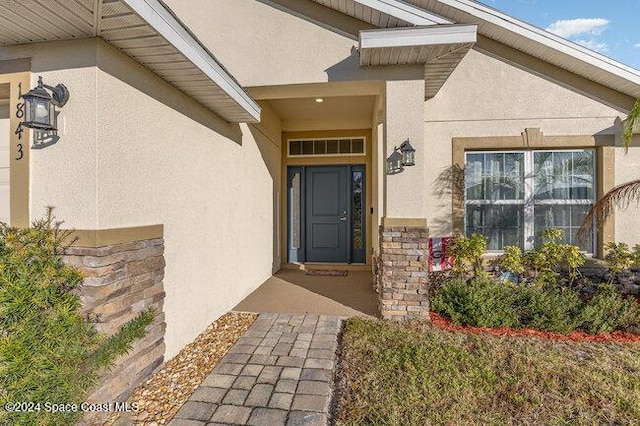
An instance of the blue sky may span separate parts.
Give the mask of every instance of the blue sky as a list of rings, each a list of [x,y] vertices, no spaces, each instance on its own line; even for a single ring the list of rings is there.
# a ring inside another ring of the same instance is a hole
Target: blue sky
[[[640,0],[480,0],[485,4],[541,28],[546,29],[571,40],[577,42],[625,64],[640,70],[640,4]]]

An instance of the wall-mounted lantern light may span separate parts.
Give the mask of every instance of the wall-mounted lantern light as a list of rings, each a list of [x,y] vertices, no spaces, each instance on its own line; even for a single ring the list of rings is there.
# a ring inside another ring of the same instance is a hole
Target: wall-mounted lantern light
[[[402,166],[406,167],[407,166],[415,166],[415,149],[411,145],[408,138],[406,141],[402,143],[400,147],[400,151],[402,155]]]
[[[38,78],[38,86],[21,96],[24,100],[24,104],[25,118],[21,125],[29,128],[47,131],[53,131],[57,130],[57,123],[55,109],[57,107],[63,107],[69,99],[69,91],[62,83],[54,87],[43,84],[42,77]]]

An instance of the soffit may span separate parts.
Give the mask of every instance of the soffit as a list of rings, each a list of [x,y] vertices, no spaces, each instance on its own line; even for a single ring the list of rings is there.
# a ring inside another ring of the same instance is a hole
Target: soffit
[[[421,25],[451,24],[453,22],[447,19],[414,6],[408,3],[395,1],[391,2],[387,0],[313,0],[315,2],[381,28],[402,27],[406,26]]]
[[[228,122],[256,122],[260,120],[260,108],[233,78],[161,2],[157,0],[7,0],[0,3],[0,45],[9,45],[91,37],[100,37],[144,65],[170,83],[210,109]]]
[[[421,64],[425,64],[425,98],[434,97],[477,40],[477,27],[473,25],[438,25],[436,26],[386,29],[361,31],[360,36],[360,66],[371,66]]]

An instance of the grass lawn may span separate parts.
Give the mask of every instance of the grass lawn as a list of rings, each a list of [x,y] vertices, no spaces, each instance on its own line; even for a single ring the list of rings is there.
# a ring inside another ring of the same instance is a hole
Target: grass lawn
[[[529,338],[512,338],[444,331],[427,324],[398,324],[376,320],[349,319],[342,339],[337,388],[337,424],[352,425],[423,425],[436,424],[521,425],[640,424],[640,344],[552,342]]]

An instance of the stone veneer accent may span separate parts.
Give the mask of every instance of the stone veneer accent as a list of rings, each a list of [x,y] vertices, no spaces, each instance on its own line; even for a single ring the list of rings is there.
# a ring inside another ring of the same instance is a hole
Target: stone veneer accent
[[[428,279],[427,263],[428,253],[428,231],[427,227],[401,226],[384,226],[380,226],[380,254],[378,262],[377,279],[378,293],[380,302],[379,306],[382,318],[399,321],[416,318],[429,318]]]
[[[578,269],[582,276],[590,281],[578,280],[578,290],[587,294],[591,294],[595,292],[599,284],[609,282],[611,276],[607,268],[601,267],[583,267]],[[633,269],[625,272],[618,273],[613,279],[613,283],[621,293],[627,295],[640,296],[640,269]]]
[[[67,249],[64,259],[67,263],[77,266],[86,277],[83,285],[79,291],[83,304],[83,313],[94,323],[97,330],[108,335],[114,334],[121,325],[132,319],[141,312],[150,308],[155,308],[156,316],[145,337],[134,344],[130,352],[116,360],[115,367],[104,375],[96,389],[87,401],[94,403],[124,402],[131,391],[145,380],[163,363],[165,350],[164,335],[166,326],[163,305],[165,294],[163,287],[164,265],[164,243],[162,237],[97,247],[79,247],[73,246]]]

